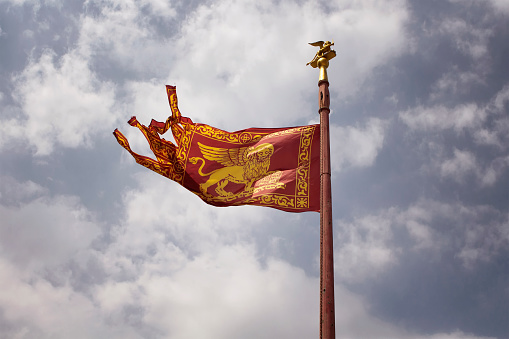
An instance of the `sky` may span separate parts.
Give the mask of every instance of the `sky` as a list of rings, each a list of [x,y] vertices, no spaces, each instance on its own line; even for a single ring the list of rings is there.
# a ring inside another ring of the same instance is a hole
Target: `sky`
[[[136,164],[111,134],[116,127],[127,136],[135,153],[151,155],[143,134],[126,123],[133,114],[145,125],[152,119],[163,121],[171,114],[164,85],[176,86],[182,115],[227,131],[256,127],[298,126],[318,122],[318,71],[306,65],[318,50],[307,43],[333,39],[337,55],[329,65],[334,244],[336,332],[338,338],[408,338],[412,339],[509,338],[509,36],[509,2],[505,0],[209,0],[45,0],[0,0],[0,338],[314,338],[319,332],[319,213],[288,213],[269,208],[250,206],[220,208],[209,206],[177,184]]]

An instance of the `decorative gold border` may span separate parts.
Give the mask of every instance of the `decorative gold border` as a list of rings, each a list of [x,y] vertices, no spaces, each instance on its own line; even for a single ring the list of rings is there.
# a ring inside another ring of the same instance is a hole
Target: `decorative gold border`
[[[298,165],[296,181],[296,197],[299,197],[298,201],[299,207],[309,207],[309,176],[311,164],[311,147],[314,134],[316,126],[307,126],[301,128],[302,132],[301,133],[300,146],[298,160]]]
[[[240,201],[232,204],[235,205],[239,205],[250,204],[254,205],[267,206],[289,208],[295,208],[295,197],[288,195],[276,194],[268,194]]]
[[[208,125],[200,124],[201,125],[196,125],[195,132],[202,136],[207,137],[213,140],[218,141],[227,142],[233,144],[239,144],[241,145],[250,142],[255,142],[268,135],[272,135],[272,133],[247,132],[235,133],[228,132],[212,127]],[[249,140],[245,138],[247,134],[250,136]]]

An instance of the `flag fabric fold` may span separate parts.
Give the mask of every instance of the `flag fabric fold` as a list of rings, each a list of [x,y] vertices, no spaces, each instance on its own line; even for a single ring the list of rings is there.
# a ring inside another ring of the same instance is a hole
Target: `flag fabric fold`
[[[136,162],[178,183],[197,195],[206,203],[216,206],[251,205],[265,206],[291,212],[319,211],[320,199],[320,179],[319,156],[320,148],[319,125],[313,125],[285,128],[251,128],[234,132],[228,132],[203,124],[195,123],[190,119],[182,116],[178,108],[176,86],[166,86],[170,107],[173,114],[163,123],[152,120],[148,127],[140,124],[134,116],[129,120],[129,124],[139,128],[146,138],[155,157],[154,159],[133,152],[125,136],[116,129],[113,133],[117,140],[134,158]],[[160,137],[171,128],[175,144]]]

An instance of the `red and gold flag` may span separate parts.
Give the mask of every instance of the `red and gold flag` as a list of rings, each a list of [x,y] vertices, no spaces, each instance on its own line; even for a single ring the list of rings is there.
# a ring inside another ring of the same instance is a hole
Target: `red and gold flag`
[[[207,203],[216,206],[249,205],[267,206],[290,212],[319,211],[320,198],[319,157],[319,125],[314,125],[286,128],[251,128],[234,132],[227,132],[204,124],[194,123],[188,118],[181,116],[177,103],[176,87],[166,86],[172,114],[164,124],[153,120],[148,127],[141,124],[133,116],[129,121],[130,125],[138,127],[147,139],[157,160],[132,152],[126,137],[116,129],[114,134],[118,142],[135,158],[136,162],[180,184],[197,195]],[[176,144],[159,137],[170,128]]]

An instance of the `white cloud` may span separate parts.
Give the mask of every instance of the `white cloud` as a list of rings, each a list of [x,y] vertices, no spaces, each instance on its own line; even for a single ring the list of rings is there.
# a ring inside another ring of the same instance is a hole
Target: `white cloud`
[[[168,18],[175,17],[176,13],[175,9],[172,7],[172,3],[164,0],[140,0],[141,5],[140,8],[143,9],[149,8],[149,13],[156,17],[161,17]],[[126,1],[119,1],[116,3],[125,5]]]
[[[172,52],[171,37],[178,31],[169,32],[165,35],[161,35],[150,21],[156,18],[170,23],[176,14],[170,2],[157,0],[134,1],[102,0],[94,1],[90,0],[85,3],[85,8],[101,9],[99,15],[83,15],[81,19],[80,36],[78,43],[78,47],[81,53],[95,59],[98,63],[103,64],[109,62],[112,66],[119,67],[120,71],[127,70],[153,76],[158,73],[163,77],[160,73],[167,70],[171,60]]]
[[[165,333],[171,334],[173,338],[205,337],[212,338],[256,338],[267,337],[290,338],[302,336],[310,337],[314,335],[317,324],[314,316],[318,311],[318,304],[314,294],[317,282],[316,278],[306,277],[303,271],[280,261],[269,261],[266,267],[262,268],[249,247],[234,246],[222,248],[218,251],[202,255],[190,262],[180,271],[171,277],[155,279],[148,276],[140,278],[145,291],[147,306],[146,321]]]
[[[350,223],[340,221],[335,223],[335,227],[338,235],[335,247],[335,271],[337,276],[341,282],[355,282],[372,277],[382,270],[397,262],[398,253],[402,250],[393,245],[393,218],[394,210],[390,210],[385,214],[374,216],[367,216],[357,219]]]
[[[502,176],[508,167],[506,150],[509,144],[509,119],[506,113],[506,105],[509,100],[509,88],[507,84],[484,105],[479,105],[475,103],[461,104],[451,108],[440,105],[427,107],[423,106],[418,106],[399,113],[400,119],[413,131],[422,131],[428,133],[424,139],[431,147],[433,151],[430,164],[425,166],[432,174],[439,173],[442,178],[451,178],[461,184],[468,175],[474,175],[479,185],[485,187],[494,185]],[[450,129],[454,130],[458,136],[470,136],[476,145],[482,147],[491,146],[494,153],[487,159],[481,156],[472,149],[459,150],[456,146],[452,151],[453,155],[449,155],[443,145],[434,141],[437,132],[445,131]]]
[[[434,334],[427,336],[418,336],[420,335],[413,337],[416,339],[495,339],[494,337],[490,337],[478,336],[460,331],[456,330],[450,333],[442,333]]]
[[[143,189],[125,192],[124,201],[126,208],[125,222],[114,232],[123,239],[121,243],[127,247],[121,249],[123,255],[141,253],[145,253],[150,245],[164,246],[170,242],[183,249],[189,254],[206,252],[216,246],[232,243],[241,239],[250,233],[250,229],[256,225],[267,221],[267,217],[264,209],[252,207],[234,207],[223,209],[207,205],[199,198],[176,183],[169,180],[152,172],[147,171],[139,175],[137,179]]]
[[[464,233],[463,246],[457,254],[457,257],[461,259],[465,267],[472,269],[476,267],[479,263],[490,261],[494,254],[506,247],[509,239],[509,215],[506,215],[505,218],[501,218],[501,221],[486,225],[470,223],[466,225],[466,232]],[[477,208],[475,212],[483,213],[484,212],[481,208]]]
[[[193,98],[188,100],[181,99],[182,112],[198,121],[202,121],[229,129],[260,125],[265,126],[278,126],[290,123],[316,110],[308,106],[302,85],[309,82],[312,72],[305,67],[306,59],[314,54],[315,50],[306,48],[307,43],[305,29],[310,24],[311,16],[317,12],[316,7],[306,4],[301,6],[284,1],[275,6],[269,1],[222,1],[209,5],[202,5],[187,19],[183,26],[182,36],[176,41],[176,63],[170,74],[168,79],[178,85],[181,98]]]
[[[439,171],[442,178],[450,178],[459,183],[463,183],[468,176],[469,175],[473,175],[477,180],[478,184],[485,187],[494,185],[504,172],[509,166],[509,156],[503,156],[494,158],[491,162],[486,165],[481,165],[472,152],[454,149],[454,154],[452,158],[445,159],[439,166]]]
[[[17,181],[13,178],[8,176],[0,176],[0,201],[4,204],[15,204],[24,201],[28,199],[33,200],[33,198],[48,193],[48,190],[40,185],[30,180],[21,183]]]
[[[316,109],[307,100],[309,95],[316,92],[317,71],[305,66],[317,50],[306,43],[322,39],[335,39],[338,57],[332,61],[329,70],[332,90],[342,96],[353,94],[371,70],[401,52],[405,43],[404,25],[407,15],[404,3],[397,1],[385,2],[383,6],[376,1],[330,3],[327,13],[314,2],[296,3],[285,1],[274,4],[270,1],[224,1],[200,6],[184,23],[182,34],[176,42],[177,50],[175,65],[167,78],[179,86],[181,98],[194,98],[181,101],[182,111],[198,121],[204,121],[230,129],[256,125],[275,126],[291,124],[296,120],[308,119]]]
[[[443,204],[428,200],[419,201],[414,207],[421,209],[422,214],[427,215],[428,221],[423,223],[428,226],[432,237],[434,251],[451,250],[462,260],[464,266],[472,269],[492,260],[500,251],[507,247],[509,236],[509,215],[504,215],[492,207],[481,205],[467,206],[459,204]],[[404,217],[407,221],[412,219],[411,214]],[[442,220],[438,224],[433,220]],[[444,230],[443,225],[448,225]]]
[[[337,1],[331,5],[339,10],[327,14],[327,26],[323,27],[320,34],[327,34],[324,32],[333,32],[338,52],[337,58],[331,61],[331,65],[329,69],[329,75],[332,90],[337,92],[339,97],[350,95],[355,93],[364,80],[376,66],[384,64],[392,58],[396,57],[410,49],[410,42],[404,28],[408,18],[406,1],[392,1],[383,3],[376,1]]]
[[[509,84],[506,84],[494,97],[492,101],[495,106],[499,111],[503,111],[506,103],[509,103]]]
[[[38,60],[32,59],[22,72],[13,79],[16,87],[13,93],[23,112],[14,118],[2,120],[0,147],[5,148],[18,141],[27,141],[37,155],[48,155],[57,147],[79,147],[92,145],[94,137],[114,129],[122,103],[116,103],[117,86],[112,82],[101,80],[92,69],[97,63],[107,67],[107,61],[125,68],[135,69],[145,72],[165,68],[167,57],[160,47],[168,46],[167,38],[157,35],[147,19],[154,16],[167,18],[175,16],[175,11],[166,1],[148,0],[140,2],[128,1],[88,1],[84,7],[100,6],[102,14],[95,16],[91,13],[82,15],[79,24],[79,37],[75,47],[61,57],[57,57],[53,51],[45,50]],[[161,83],[162,95],[162,102],[164,102],[164,83]],[[144,16],[143,11],[148,11],[149,16]]]
[[[2,214],[8,225],[17,225],[16,231],[1,235],[3,255],[0,261],[0,280],[4,292],[0,297],[3,321],[12,326],[0,333],[39,338],[70,336],[79,337],[138,338],[158,335],[176,338],[198,337],[217,338],[247,338],[274,337],[281,338],[312,337],[318,333],[318,277],[308,277],[302,269],[270,257],[262,261],[251,239],[252,229],[267,221],[258,208],[209,208],[191,194],[175,185],[162,185],[162,179],[150,172],[137,177],[141,189],[125,193],[125,219],[112,233],[111,241],[100,251],[91,248],[90,243],[98,231],[89,214],[77,201],[68,197],[39,198],[15,208],[2,206]],[[407,229],[415,245],[411,250],[420,251],[431,247],[430,243],[450,246],[450,240],[432,225],[435,216],[455,221],[454,226],[468,229],[465,238],[454,237],[454,244],[460,243],[458,257],[473,267],[480,261],[489,260],[492,252],[503,246],[507,233],[502,233],[508,217],[480,225],[480,214],[490,215],[492,210],[481,207],[468,208],[422,201],[403,211],[393,208],[376,215],[361,217],[350,223],[339,222],[340,240],[336,247],[336,312],[338,336],[349,338],[476,338],[461,332],[444,333],[427,336],[413,334],[370,315],[367,301],[343,288],[340,282],[366,278],[396,264],[406,249],[394,246],[394,227]],[[90,282],[84,294],[73,285],[73,276],[81,269],[86,270],[87,260],[93,257],[103,269],[106,276],[103,280]],[[30,194],[40,194],[41,189],[29,184],[19,183]],[[38,269],[24,270],[23,261],[30,264]],[[23,257],[17,249],[31,248]],[[47,279],[48,272],[59,278]],[[77,267],[66,265],[71,260]]]
[[[66,196],[60,196],[53,198],[41,197],[19,206],[8,207],[0,204],[0,210],[2,217],[2,226],[0,230],[0,250],[3,256],[8,258],[22,267],[29,267],[33,269],[56,266],[64,263],[80,251],[86,249],[99,234],[99,229],[92,219],[89,213],[79,202],[77,198]]]
[[[497,31],[485,23],[493,19],[487,15],[474,21],[471,17],[462,14],[466,12],[473,12],[479,10],[480,1],[462,0],[448,0],[455,4],[450,8],[458,8],[454,12],[450,12],[446,15],[430,16],[424,23],[428,43],[435,44],[440,41],[456,51],[449,54],[458,56],[459,52],[467,63],[452,59],[449,65],[442,64],[448,69],[432,88],[430,95],[431,101],[447,101],[460,95],[468,94],[474,86],[485,85],[489,80],[489,76],[493,71],[493,65],[490,53],[490,41]]]
[[[0,328],[0,335],[11,338],[39,338],[46,339],[58,337],[73,338],[140,338],[133,330],[126,326],[117,326],[105,324],[103,315],[92,300],[86,296],[73,290],[70,285],[56,286],[36,275],[23,272],[1,257],[0,262],[0,282],[3,291],[0,295],[0,302],[2,313],[2,323],[7,326]]]
[[[509,3],[505,0],[488,0],[494,7],[496,10],[501,12],[505,14],[509,14]]]
[[[461,182],[465,177],[468,173],[477,170],[477,165],[475,157],[471,152],[467,151],[461,151],[455,148],[454,153],[454,157],[443,162],[440,167],[440,171],[442,176],[447,177],[451,177],[455,180]]]
[[[330,125],[331,151],[331,165],[333,171],[338,171],[344,168],[351,167],[367,167],[373,164],[379,152],[383,146],[387,122],[376,118],[371,118],[366,122],[365,126],[359,127],[347,126],[349,127],[342,127],[334,125]]]
[[[490,145],[497,146],[499,149],[504,150],[509,146],[509,118],[506,113],[506,107],[509,100],[509,85],[505,85],[490,101],[487,107],[493,118],[492,124],[488,126],[483,126],[483,128],[476,130],[474,134],[474,140],[481,145]]]
[[[22,73],[15,78],[16,89],[14,95],[21,104],[25,116],[17,121],[9,121],[4,123],[13,123],[4,130],[11,137],[18,137],[22,134],[34,149],[37,155],[46,155],[51,153],[55,146],[74,147],[92,144],[93,135],[112,129],[116,117],[112,110],[114,102],[114,86],[110,83],[103,83],[97,80],[96,76],[90,71],[87,61],[82,56],[72,52],[63,56],[55,63],[55,55],[50,51],[45,51],[38,61],[32,60]]]
[[[483,186],[490,186],[494,185],[503,174],[509,167],[509,156],[501,156],[503,157],[498,157],[493,160],[490,165],[486,167],[484,171],[478,174],[479,177]]]
[[[421,252],[426,254],[431,262],[447,252],[452,251],[455,257],[460,259],[466,268],[474,269],[485,262],[488,262],[502,250],[508,246],[509,234],[509,215],[504,215],[492,208],[482,205],[470,206],[442,203],[431,200],[420,200],[404,210],[395,207],[358,217],[350,222],[339,220],[335,221],[336,236],[335,241],[335,257],[336,277],[341,282],[353,283],[372,278],[398,264],[409,252]],[[401,235],[407,233],[410,240],[407,244],[395,240],[395,234]]]
[[[20,6],[26,4],[30,4],[36,6],[37,9],[38,7],[39,9],[40,5],[37,0],[0,0],[0,2],[4,2],[9,3],[13,5],[17,5]],[[48,0],[44,3],[48,5],[54,5],[52,6],[59,5],[61,2],[61,0]]]
[[[267,221],[262,210],[253,207],[220,209],[208,206],[188,191],[161,177],[147,171],[137,177],[141,189],[126,192],[124,197],[125,219],[112,233],[113,241],[99,258],[109,276],[105,283],[95,287],[93,297],[107,322],[119,327],[134,326],[142,337],[147,333],[157,333],[162,336],[176,338],[200,337],[215,338],[256,338],[265,337],[294,338],[303,334],[307,337],[316,334],[318,324],[314,316],[317,312],[318,301],[314,292],[317,287],[317,279],[306,276],[303,270],[284,262],[268,258],[263,265],[251,240],[251,229]],[[133,310],[127,318],[125,310]]]
[[[463,132],[473,133],[473,137],[477,144],[497,146],[502,149],[506,149],[507,145],[509,126],[509,119],[505,113],[506,104],[509,102],[509,85],[505,85],[502,89],[495,94],[485,105],[480,105],[472,102],[470,103],[460,104],[450,108],[442,105],[426,106],[420,105],[399,113],[400,119],[412,130],[420,130],[428,132],[452,129],[458,133]],[[473,74],[462,73],[453,77],[450,73],[446,73],[434,86],[442,91],[452,87],[451,91],[457,91],[456,87],[463,82],[468,83]],[[431,94],[431,99],[434,100],[440,96],[437,91]],[[456,77],[460,78],[466,77],[462,80],[457,80]]]
[[[488,45],[489,39],[493,33],[492,29],[480,28],[471,24],[460,18],[448,18],[440,23],[439,30],[442,34],[448,35],[455,40],[454,41],[457,48],[466,55],[470,56],[474,60],[479,61],[488,55]]]
[[[451,71],[444,73],[440,79],[434,84],[430,95],[430,99],[436,102],[448,98],[454,97],[458,94],[465,94],[469,92],[473,86],[483,84],[483,79],[477,73],[469,71],[465,72],[461,72],[455,66]]]
[[[317,279],[306,276],[302,270],[269,256],[263,265],[257,249],[251,241],[252,231],[258,225],[268,222],[261,209],[247,207],[219,209],[204,205],[198,198],[173,183],[163,184],[165,179],[148,172],[137,177],[141,189],[125,193],[125,220],[113,233],[113,241],[99,258],[109,276],[106,282],[95,287],[94,299],[108,321],[118,326],[132,320],[140,333],[158,333],[176,338],[203,336],[218,338],[300,337],[303,332],[308,337],[317,334]],[[336,290],[337,306],[336,311],[338,334],[346,338],[427,338],[413,334],[377,319],[369,314],[369,306],[358,296],[349,292],[340,285],[343,281],[353,282],[370,277],[396,264],[405,250],[421,251],[429,249],[439,242],[432,226],[433,216],[451,213],[446,206],[444,211],[439,204],[421,202],[404,211],[394,209],[375,215],[360,218],[351,223],[338,222],[336,228],[341,230],[336,249]],[[406,229],[414,243],[410,249],[396,247],[393,236],[394,227]],[[460,332],[439,334],[445,337],[456,338],[473,337]],[[137,310],[129,319],[125,313],[127,309]]]
[[[181,22],[179,30],[175,9],[165,1],[141,1],[87,1],[84,6],[91,11],[82,15],[79,21],[79,37],[74,49],[58,58],[48,50],[37,60],[32,60],[21,74],[15,79],[16,97],[22,108],[24,117],[3,121],[1,146],[5,148],[13,140],[25,140],[40,155],[48,155],[57,147],[78,147],[92,144],[94,136],[112,129],[120,108],[124,109],[131,98],[115,98],[115,93],[122,93],[113,83],[100,80],[92,69],[111,66],[133,71],[143,77],[154,76],[178,85],[182,111],[196,121],[202,121],[226,129],[239,129],[251,126],[283,126],[309,120],[310,112],[316,111],[307,99],[314,90],[307,85],[315,83],[317,71],[305,66],[316,50],[306,43],[323,36],[324,32],[333,32],[340,52],[335,66],[330,68],[330,77],[339,74],[334,85],[341,95],[351,94],[374,67],[399,54],[405,44],[404,23],[407,17],[405,5],[402,1],[392,1],[382,6],[376,1],[331,4],[335,12],[326,12],[311,2],[300,3],[280,2],[276,5],[269,1],[224,1],[201,5]],[[176,28],[163,36],[148,18],[155,16]],[[160,83],[162,89],[164,80],[138,83]],[[139,101],[141,93],[134,93],[134,100]],[[130,92],[136,82],[129,82]],[[100,14],[94,14],[97,8],[101,8]]]
[[[131,115],[135,115],[139,121],[146,125],[150,123],[151,119],[164,122],[171,113],[171,110],[168,101],[165,86],[157,81],[154,80],[150,81],[138,82],[134,81],[125,83],[124,89],[127,94],[126,100],[129,101],[129,111]],[[141,134],[138,129],[132,129],[137,134]],[[126,115],[126,122],[131,116]]]
[[[150,173],[139,176],[142,190],[129,192],[125,195],[126,221],[115,233],[115,239],[103,256],[105,270],[111,274],[107,282],[96,287],[94,299],[112,324],[126,323],[125,309],[130,307],[140,310],[138,315],[133,315],[138,323],[137,327],[174,338],[198,337],[219,338],[255,338],[266,337],[293,338],[303,336],[310,337],[318,333],[318,300],[317,295],[318,279],[306,276],[301,269],[269,257],[262,266],[256,246],[250,241],[252,227],[267,222],[259,209],[249,207],[220,209],[208,207],[188,192],[174,184],[162,185],[159,177]],[[340,224],[347,229],[339,238],[347,241],[345,246],[338,245],[336,276],[344,277],[345,268],[351,275],[347,278],[356,279],[366,278],[396,263],[402,251],[393,245],[393,222],[408,229],[415,244],[414,250],[427,249],[435,238],[429,224],[436,209],[432,204],[421,203],[404,212],[393,209],[381,215],[364,218],[349,225]],[[358,296],[349,292],[338,283],[336,288],[338,336],[349,338],[423,338],[375,318],[369,314],[369,306]],[[460,332],[439,335],[452,338],[475,338]]]
[[[486,113],[484,109],[480,108],[474,103],[468,104],[461,104],[450,109],[444,106],[440,105],[427,108],[422,106],[419,106],[400,113],[399,116],[405,124],[407,124],[411,129],[429,131],[436,130],[453,129],[458,133],[469,128],[479,127],[486,118]]]

